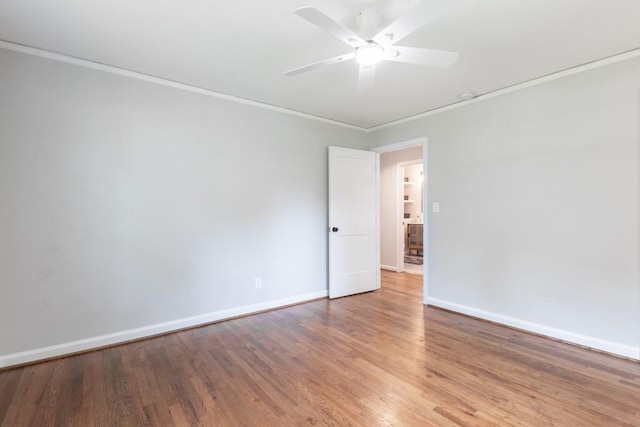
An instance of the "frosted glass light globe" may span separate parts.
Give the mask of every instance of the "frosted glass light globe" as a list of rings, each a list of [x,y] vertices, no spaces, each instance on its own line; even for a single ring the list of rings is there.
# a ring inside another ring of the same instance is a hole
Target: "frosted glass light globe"
[[[357,62],[361,65],[366,67],[367,66],[375,65],[383,59],[384,55],[384,48],[381,46],[373,42],[369,42],[368,44],[357,48],[355,53]]]

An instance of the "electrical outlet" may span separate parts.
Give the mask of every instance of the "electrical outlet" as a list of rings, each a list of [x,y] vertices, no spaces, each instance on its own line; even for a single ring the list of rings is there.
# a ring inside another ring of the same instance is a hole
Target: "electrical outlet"
[[[261,289],[262,287],[262,278],[256,278],[255,281],[255,288],[257,289]]]

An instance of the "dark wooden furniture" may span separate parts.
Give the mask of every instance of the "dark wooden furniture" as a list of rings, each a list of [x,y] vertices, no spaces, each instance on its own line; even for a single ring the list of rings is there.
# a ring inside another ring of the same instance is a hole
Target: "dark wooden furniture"
[[[410,255],[412,250],[416,250],[416,255],[420,254],[423,250],[423,224],[407,224],[407,243],[409,250]]]

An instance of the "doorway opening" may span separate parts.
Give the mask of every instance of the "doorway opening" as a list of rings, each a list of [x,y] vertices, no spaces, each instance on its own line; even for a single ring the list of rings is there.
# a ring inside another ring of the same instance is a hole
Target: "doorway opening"
[[[423,297],[426,302],[428,275],[428,239],[428,216],[425,211],[428,192],[427,180],[428,176],[427,163],[427,137],[376,148],[371,151],[380,152],[380,264],[382,269],[399,272],[423,273]],[[420,165],[423,173],[413,177],[411,175],[411,165]],[[405,262],[405,253],[412,256],[416,263]],[[410,235],[413,239],[409,245]],[[422,265],[418,264],[421,258]]]

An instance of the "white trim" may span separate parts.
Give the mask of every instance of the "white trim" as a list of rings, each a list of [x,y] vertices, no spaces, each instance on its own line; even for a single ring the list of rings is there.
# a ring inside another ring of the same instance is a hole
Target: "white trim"
[[[28,46],[0,40],[0,48],[66,63],[78,66],[144,81],[151,83],[212,97],[233,102],[313,120],[350,129],[364,132],[366,129],[362,127],[302,112],[231,95],[150,75],[122,68],[62,54]]]
[[[638,57],[640,56],[640,49],[636,49],[627,52],[557,72],[490,92],[478,96],[468,101],[461,101],[415,115],[365,129],[368,132],[372,132],[438,114],[443,112],[462,107],[506,94],[559,79],[615,63]]]
[[[371,148],[370,151],[381,153],[385,153],[390,152],[397,151],[422,145],[423,147],[427,142],[427,137],[421,137],[417,138],[400,142],[382,146]]]
[[[0,356],[0,368],[34,362],[41,360],[94,349],[184,329],[221,321],[240,316],[248,315],[267,310],[271,310],[290,305],[327,297],[327,290],[271,301],[219,311],[128,330],[89,338],[27,351]]]
[[[374,194],[375,200],[374,205],[376,210],[375,215],[375,236],[374,240],[375,242],[376,264],[376,290],[381,288],[381,232],[380,209],[380,153],[375,153],[375,185]]]
[[[431,204],[429,196],[430,177],[429,173],[428,154],[428,140],[425,136],[423,146],[423,193],[422,197],[423,201],[423,301],[426,305],[429,293],[429,266],[430,234],[429,229],[431,208]]]
[[[393,266],[384,265],[380,265],[380,267],[381,269],[396,272],[398,272],[398,268]]]
[[[480,95],[471,100],[458,102],[404,118],[367,128],[351,124],[256,101],[165,79],[134,71],[41,49],[6,41],[0,39],[0,48],[88,68],[145,81],[152,83],[239,103],[321,122],[367,133],[434,115],[471,104],[558,79],[640,56],[640,49],[636,49],[623,53],[547,75]],[[391,148],[387,151],[384,146],[370,150],[380,152],[393,151],[400,148]]]
[[[396,197],[394,201],[395,205],[395,215],[394,219],[395,227],[395,245],[396,265],[399,272],[405,272],[405,266],[404,258],[405,242],[404,211],[404,184],[402,175],[404,167],[398,162],[395,167],[396,181]]]
[[[435,298],[428,298],[427,304],[460,313],[502,324],[554,338],[599,350],[633,359],[640,360],[640,347],[633,346],[604,340],[597,338],[547,326],[499,314],[451,302]]]

